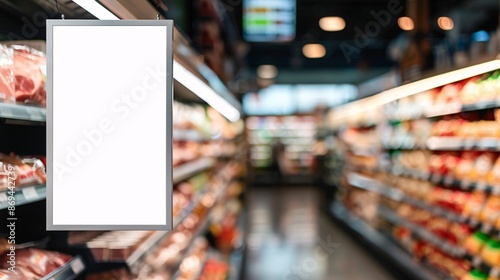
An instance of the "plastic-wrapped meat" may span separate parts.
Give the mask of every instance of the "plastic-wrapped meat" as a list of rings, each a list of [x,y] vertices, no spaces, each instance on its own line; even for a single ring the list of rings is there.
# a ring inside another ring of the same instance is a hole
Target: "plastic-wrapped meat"
[[[21,274],[16,272],[12,272],[8,270],[6,270],[0,269],[0,280],[28,280],[29,278]],[[16,269],[17,271],[17,268]]]
[[[6,47],[0,44],[0,102],[15,102],[14,91],[15,93],[13,64],[12,53],[12,49]]]
[[[20,249],[16,251],[16,270],[18,270],[24,275],[26,279],[39,279],[43,277],[56,269],[71,259],[71,256],[65,255],[60,253],[52,252],[45,251],[33,248],[27,249]],[[0,266],[7,268],[8,263],[5,261],[9,258],[5,253],[0,259]]]
[[[46,251],[45,254],[47,254],[51,262],[58,266],[62,266],[68,262],[72,259],[72,256],[64,254],[58,252]]]
[[[15,77],[15,96],[17,101],[28,103],[45,105],[46,101],[46,96],[44,76],[42,71],[46,66],[46,57],[41,52],[35,51],[25,47],[19,46],[12,46],[13,50],[14,73]]]

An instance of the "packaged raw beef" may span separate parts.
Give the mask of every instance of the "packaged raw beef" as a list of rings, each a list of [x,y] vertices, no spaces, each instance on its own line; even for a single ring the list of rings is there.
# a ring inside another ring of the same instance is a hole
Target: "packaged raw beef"
[[[12,46],[13,52],[14,71],[15,81],[15,95],[16,101],[33,104],[37,104],[45,106],[46,102],[45,80],[46,64],[46,58],[44,54],[38,51],[22,46]]]
[[[0,269],[0,280],[27,280],[31,278],[26,277],[22,274],[19,272],[12,272],[8,270]]]
[[[59,253],[46,251],[38,249],[32,248],[26,249],[20,249],[16,250],[16,271],[20,272],[28,279],[39,279],[45,276],[64,264],[71,259],[71,256],[66,255]],[[8,256],[4,254],[4,255],[0,257],[0,267],[7,268],[8,264],[6,261]]]
[[[12,55],[12,49],[2,45],[0,45],[0,102],[15,102],[15,94],[14,75],[14,71]]]

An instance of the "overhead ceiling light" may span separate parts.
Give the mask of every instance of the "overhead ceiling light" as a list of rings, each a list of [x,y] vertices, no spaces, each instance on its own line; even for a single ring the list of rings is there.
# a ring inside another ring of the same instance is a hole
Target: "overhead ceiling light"
[[[452,30],[454,26],[454,24],[453,20],[449,17],[439,17],[437,22],[439,27],[443,30]]]
[[[73,3],[74,2],[93,15],[97,18],[103,20],[119,20],[119,18],[103,6],[97,2],[93,0],[73,0]]]
[[[173,76],[175,80],[176,80],[188,89],[199,97],[229,120],[233,122],[238,121],[241,116],[239,111],[227,101],[213,90],[213,89],[200,79],[175,60],[174,59],[173,66]]]
[[[414,29],[414,24],[413,20],[409,17],[400,17],[398,20],[398,24],[401,29],[406,31],[410,31]]]
[[[308,44],[303,47],[303,54],[308,58],[312,58],[310,59],[317,58],[321,58],[325,56],[326,55],[326,51],[325,47],[321,44]]]
[[[276,78],[278,74],[278,70],[276,66],[272,65],[262,65],[258,67],[257,72],[258,77],[262,78],[263,79],[272,79]]]
[[[325,31],[333,32],[336,31],[340,31],[344,29],[346,25],[345,21],[343,18],[339,17],[324,17],[320,19],[319,24],[321,28]]]
[[[387,90],[373,96],[358,100],[337,108],[333,111],[332,120],[338,120],[350,116],[361,113],[367,110],[375,108],[396,100],[436,88],[472,77],[480,75],[500,69],[500,57],[491,61],[471,66],[431,77],[420,80]]]

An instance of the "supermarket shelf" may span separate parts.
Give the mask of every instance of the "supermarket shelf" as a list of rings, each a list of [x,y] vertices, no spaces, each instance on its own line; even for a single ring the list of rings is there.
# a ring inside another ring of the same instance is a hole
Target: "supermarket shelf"
[[[402,201],[412,205],[429,211],[436,215],[444,217],[449,220],[454,221],[460,223],[468,222],[466,218],[458,214],[437,206],[433,206],[426,203],[422,201],[407,196],[401,191],[392,187],[385,186],[380,182],[374,179],[355,173],[350,173],[348,176],[348,182],[353,186],[378,193],[395,201]],[[471,224],[474,222],[470,222]]]
[[[38,201],[46,199],[46,185],[41,185],[37,186],[21,187],[17,188],[14,195],[15,201],[15,206],[18,206]],[[9,198],[8,190],[0,191],[0,210],[7,209],[9,205],[8,202],[8,196]]]
[[[404,199],[405,202],[412,205],[429,211],[436,215],[444,217],[451,221],[457,222],[459,223],[463,223],[468,222],[466,218],[458,214],[452,212],[440,207],[434,206],[429,205],[424,202],[414,199],[410,197],[406,196]]]
[[[211,158],[201,158],[184,164],[174,168],[173,171],[173,183],[176,184],[180,182],[189,178],[194,175],[210,168],[215,165],[215,160]]]
[[[25,121],[36,122],[46,122],[46,108],[35,107],[23,105],[3,103],[0,103],[0,118],[7,119],[12,119]]]
[[[465,259],[469,260],[471,264],[471,266],[482,271],[483,272],[487,273],[492,279],[498,278],[500,275],[500,267],[496,266],[492,266],[484,261],[480,256],[474,256],[467,254],[465,257]]]
[[[153,248],[169,234],[169,231],[156,231],[144,242],[127,258],[126,262],[127,266],[133,270],[140,264],[142,260],[150,251]]]
[[[472,104],[464,105],[462,107],[461,111],[464,112],[477,111],[479,110],[492,109],[500,107],[500,100],[496,100],[492,101],[485,101]]]
[[[211,138],[205,136],[200,132],[196,130],[175,129],[173,129],[173,132],[172,137],[173,141],[191,141],[200,142],[207,141]]]
[[[351,230],[367,244],[381,255],[390,260],[399,268],[404,271],[412,278],[409,279],[430,280],[437,280],[441,278],[422,265],[414,261],[411,256],[386,237],[360,219],[353,216],[348,212],[346,208],[338,203],[334,203],[331,207],[331,215]]]
[[[417,170],[402,169],[398,170],[391,170],[392,174],[398,176],[403,176],[411,178],[425,181],[429,181],[436,185],[448,187],[457,187],[463,190],[468,191],[484,191],[488,193],[496,194],[500,194],[500,186],[495,185],[491,185],[487,183],[483,182],[478,182],[463,180],[458,179],[451,175],[443,175],[435,173],[423,172]]]
[[[196,238],[201,236],[207,232],[210,220],[210,216],[217,203],[214,203],[207,211],[205,215],[204,219],[192,236],[190,240],[195,240]],[[192,249],[193,243],[191,243],[185,250],[182,258],[180,258],[180,262],[172,266],[174,269],[172,274],[174,275],[178,275],[179,271],[178,271],[183,259],[184,259],[188,256]],[[215,200],[216,202],[220,201],[222,197],[226,194],[230,184],[232,180],[228,180],[225,184],[223,188],[215,195],[216,199]],[[199,278],[195,278],[193,279],[197,279]]]
[[[191,280],[198,280],[202,274],[206,264],[209,258],[207,257],[203,258],[200,263],[201,263],[199,270],[193,275],[195,276],[189,279]]]
[[[415,120],[426,118],[438,117],[466,112],[485,110],[499,108],[500,106],[500,100],[495,100],[493,101],[484,101],[472,104],[466,104],[454,103],[448,104],[436,105],[426,110],[422,114],[409,117],[392,117],[388,120],[393,123]]]
[[[389,150],[417,150],[426,149],[426,147],[425,146],[413,145],[384,145],[384,149]]]
[[[58,268],[52,272],[41,279],[42,280],[70,280],[74,279],[79,275],[85,270],[85,266],[80,256],[76,256],[67,263],[64,265]]]
[[[355,187],[374,192],[378,193],[395,201],[402,201],[404,198],[404,193],[397,189],[391,188],[384,186],[379,182],[371,178],[369,178],[360,174],[354,173],[349,173],[347,177],[349,184]]]
[[[167,237],[170,231],[155,231],[146,241],[142,243],[126,261],[126,265],[132,270],[135,270],[141,263],[144,258],[152,252],[159,243]],[[189,205],[178,217],[174,218],[174,229],[190,214],[191,214],[199,203],[202,196],[207,193],[202,191],[197,197],[193,199]],[[208,220],[207,218],[199,228],[194,236],[198,236],[204,233],[208,226]],[[227,184],[216,196],[216,200],[217,202],[226,191],[229,185],[229,181]],[[223,170],[220,174],[224,174]]]
[[[384,218],[391,223],[396,224],[403,226],[407,228],[414,234],[420,238],[432,244],[444,252],[452,256],[459,257],[464,257],[466,253],[464,248],[458,246],[450,243],[438,237],[434,234],[417,225],[414,224],[400,217],[395,213],[393,211],[379,205],[378,214]]]
[[[468,139],[457,137],[432,137],[427,140],[427,148],[431,150],[455,151],[466,150],[496,151],[500,151],[500,140],[493,138],[486,138],[478,140],[472,139]]]

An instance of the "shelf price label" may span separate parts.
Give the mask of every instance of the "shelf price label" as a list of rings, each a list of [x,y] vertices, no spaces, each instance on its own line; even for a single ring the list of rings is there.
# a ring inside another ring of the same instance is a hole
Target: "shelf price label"
[[[22,192],[24,196],[25,199],[29,201],[29,200],[33,200],[39,198],[39,196],[35,188],[36,187],[24,187],[26,188],[22,188]]]
[[[85,268],[83,263],[80,258],[73,259],[75,260],[71,262],[70,266],[74,274],[76,275],[82,272],[84,269]]]
[[[9,108],[4,107],[0,106],[0,116],[5,117],[13,117],[13,114],[11,109]]]
[[[480,267],[482,263],[482,259],[478,256],[476,256],[472,261],[472,266],[478,268],[476,267]]]
[[[7,194],[5,192],[1,192],[0,195],[0,204],[3,204],[7,202],[8,200]]]
[[[461,189],[466,190],[468,190],[471,186],[471,182],[467,180],[462,180],[460,184]]]

